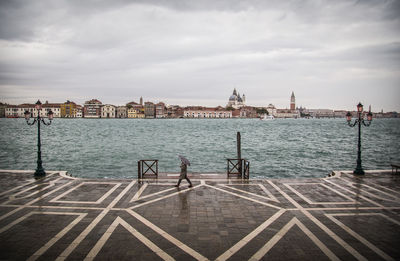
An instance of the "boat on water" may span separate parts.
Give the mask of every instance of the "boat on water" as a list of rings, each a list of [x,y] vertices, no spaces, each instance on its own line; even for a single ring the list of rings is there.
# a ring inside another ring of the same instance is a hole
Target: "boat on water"
[[[274,120],[275,119],[274,116],[265,114],[259,119],[262,120]]]

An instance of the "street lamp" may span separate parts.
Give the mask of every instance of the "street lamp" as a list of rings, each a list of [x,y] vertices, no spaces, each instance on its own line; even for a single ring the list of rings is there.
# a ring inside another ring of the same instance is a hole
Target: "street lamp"
[[[367,127],[370,126],[372,119],[372,114],[370,110],[367,115],[367,120],[365,123],[363,112],[363,106],[361,102],[357,105],[357,109],[358,119],[356,119],[354,123],[351,123],[352,117],[352,115],[349,111],[346,115],[346,118],[349,126],[352,127],[356,126],[358,123],[358,147],[357,164],[356,168],[353,173],[356,174],[362,175],[366,172],[362,169],[361,160],[361,124]]]
[[[40,125],[41,121],[44,125],[50,125],[53,119],[53,113],[51,110],[48,112],[48,116],[49,122],[46,123],[44,119],[40,117],[40,111],[42,108],[42,103],[38,100],[35,106],[38,112],[38,114],[36,118],[34,118],[33,122],[29,123],[30,117],[30,113],[29,111],[25,111],[25,113],[24,113],[26,121],[28,125],[34,125],[36,122],[38,125],[38,141],[37,168],[34,174],[35,177],[41,177],[46,175],[46,174],[42,166],[41,153],[41,148],[40,129]]]

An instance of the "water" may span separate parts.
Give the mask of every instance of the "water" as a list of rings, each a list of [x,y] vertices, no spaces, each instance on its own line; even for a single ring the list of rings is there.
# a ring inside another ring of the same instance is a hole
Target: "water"
[[[242,138],[242,156],[250,161],[251,177],[273,178],[282,177],[324,177],[333,170],[351,170],[355,168],[357,151],[357,128],[348,127],[345,119],[279,119],[271,121],[261,121],[257,119],[181,119],[156,120],[122,119],[55,119],[51,126],[42,126],[42,153],[43,165],[46,170],[66,170],[74,176],[100,178],[131,178],[137,176],[137,161],[141,159],[159,159],[159,172],[179,172],[178,154],[185,155],[191,162],[188,172],[219,172],[226,173],[226,158],[236,158],[236,132],[240,130]],[[0,169],[36,169],[37,126],[28,126],[23,119],[4,119],[0,120]],[[364,169],[389,169],[392,162],[400,162],[400,119],[374,119],[370,127],[362,127],[362,161]]]

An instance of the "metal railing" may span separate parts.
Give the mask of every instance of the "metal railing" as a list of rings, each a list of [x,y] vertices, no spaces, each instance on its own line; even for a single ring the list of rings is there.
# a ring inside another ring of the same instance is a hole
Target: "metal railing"
[[[157,178],[158,176],[158,160],[139,160],[138,163],[138,179],[146,178],[146,175],[150,177],[148,178]]]
[[[229,178],[230,176],[235,175],[242,178],[249,179],[250,169],[250,162],[245,159],[227,159],[227,177]]]

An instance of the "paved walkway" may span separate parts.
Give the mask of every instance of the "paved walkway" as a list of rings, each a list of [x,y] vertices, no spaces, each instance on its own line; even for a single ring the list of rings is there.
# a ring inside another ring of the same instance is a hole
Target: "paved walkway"
[[[185,181],[180,189],[173,187],[176,180],[145,181],[140,183],[136,180],[94,180],[72,179],[58,172],[49,172],[46,178],[34,181],[32,173],[0,171],[0,260],[149,260],[329,260],[400,260],[400,176],[389,173],[367,174],[359,179],[344,173],[339,177],[323,179],[228,180],[205,179],[193,180],[194,188],[188,189]]]

